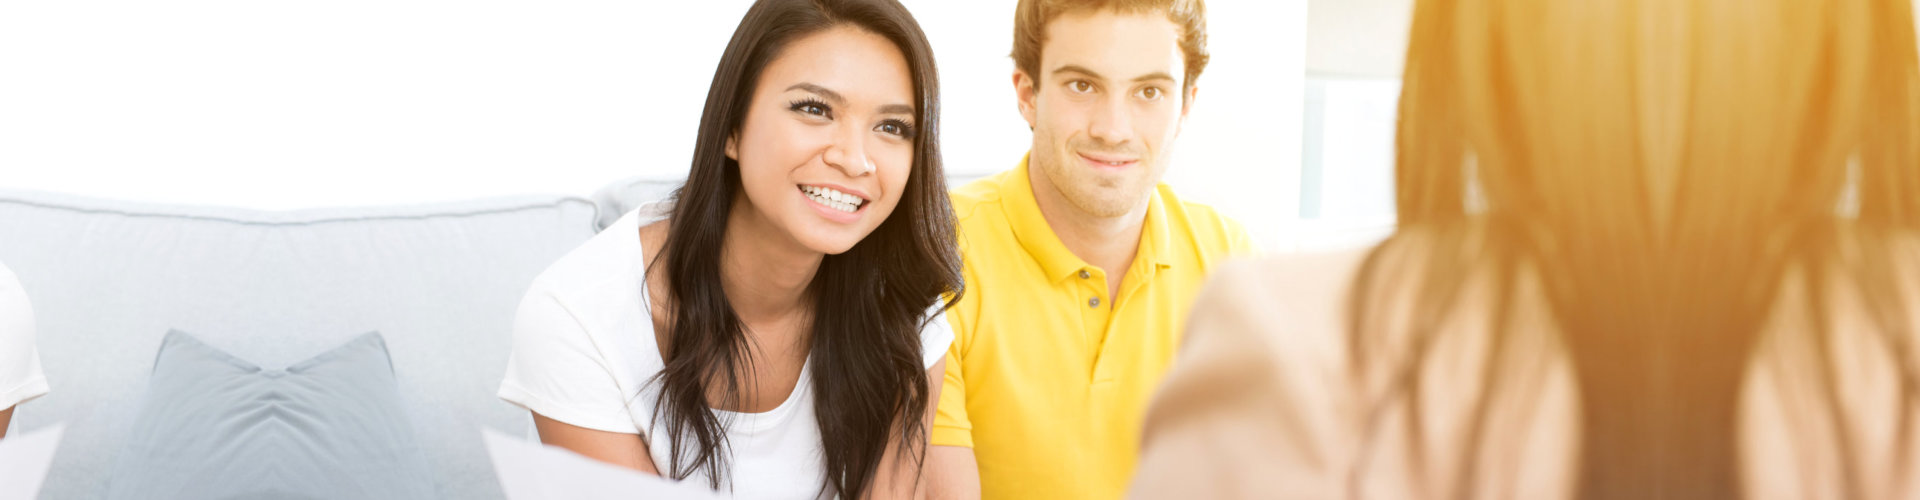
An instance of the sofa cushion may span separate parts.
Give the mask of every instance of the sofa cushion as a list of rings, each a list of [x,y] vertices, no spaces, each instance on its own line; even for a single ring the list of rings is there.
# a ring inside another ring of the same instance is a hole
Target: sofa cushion
[[[596,228],[603,229],[610,226],[622,216],[644,204],[668,198],[684,184],[685,178],[630,177],[612,182],[600,188],[590,197],[600,208]]]
[[[191,500],[221,498],[336,498],[409,500],[437,498],[427,463],[402,404],[386,346],[378,333],[368,333],[310,359],[282,368],[265,368],[208,345],[181,331],[167,333],[156,359],[141,411],[109,481],[109,499]]]
[[[449,498],[499,499],[499,488],[477,435],[482,426],[518,433],[529,427],[527,414],[492,396],[505,367],[515,307],[535,275],[595,232],[596,209],[589,200],[571,197],[526,197],[419,206],[330,209],[275,212],[146,204],[0,189],[0,257],[16,274],[37,308],[41,359],[54,392],[16,410],[15,427],[26,431],[58,422],[70,423],[41,498],[101,499],[111,466],[121,450],[163,333],[172,327],[194,332],[206,343],[264,366],[286,366],[345,342],[356,332],[381,331],[389,347],[399,388],[441,493]]]

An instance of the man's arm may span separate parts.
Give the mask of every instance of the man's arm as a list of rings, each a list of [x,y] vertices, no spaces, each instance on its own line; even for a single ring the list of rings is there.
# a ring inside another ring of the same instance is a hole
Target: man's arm
[[[959,446],[931,446],[928,454],[929,488],[931,492],[929,498],[937,500],[972,500],[981,498],[981,488],[975,456],[972,448]]]
[[[947,318],[955,333],[955,339],[944,360],[943,389],[938,395],[940,399],[931,433],[935,435],[927,454],[928,498],[938,500],[978,500],[982,495],[979,475],[971,437],[972,424],[966,404],[967,391],[963,360],[976,318],[978,299],[963,299],[962,303],[948,311]],[[967,283],[980,283],[969,268],[966,277]]]

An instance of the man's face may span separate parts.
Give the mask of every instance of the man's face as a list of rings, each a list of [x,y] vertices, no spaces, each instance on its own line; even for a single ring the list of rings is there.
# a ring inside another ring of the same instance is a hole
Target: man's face
[[[1178,44],[1181,29],[1163,15],[1123,14],[1102,10],[1062,15],[1049,23],[1036,76],[1017,71],[1014,78],[1022,113],[1034,132],[1030,167],[1038,171],[1069,203],[1090,216],[1116,218],[1144,205],[1170,163],[1172,147],[1194,96],[1190,91],[1183,99],[1184,58]]]

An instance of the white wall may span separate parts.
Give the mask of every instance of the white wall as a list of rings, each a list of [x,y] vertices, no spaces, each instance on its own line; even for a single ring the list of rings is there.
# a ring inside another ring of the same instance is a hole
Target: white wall
[[[1186,198],[1207,203],[1246,224],[1267,249],[1278,249],[1294,236],[1288,231],[1299,212],[1304,47],[1307,19],[1305,0],[1217,0],[1208,2],[1209,46],[1213,57],[1208,68],[1198,80],[1200,94],[1186,124],[1176,151],[1178,156],[1166,179]]]
[[[321,206],[408,203],[527,193],[588,193],[609,181],[633,175],[683,177],[706,88],[721,50],[750,1],[333,0],[324,2],[233,0],[65,0],[0,2],[0,186],[126,199],[278,209]],[[1193,198],[1212,202],[1268,234],[1296,213],[1306,0],[1216,0],[1209,5],[1214,59],[1170,179]],[[1009,75],[1012,0],[907,0],[934,43],[943,78],[946,161],[951,172],[986,173],[1010,168],[1031,140],[1014,106]]]
[[[1403,62],[1413,0],[1311,0],[1309,8],[1305,63],[1306,72],[1300,218],[1284,232],[1290,235],[1288,249],[1320,249],[1369,243],[1387,235],[1393,226],[1393,140],[1401,67]]]
[[[1310,0],[1306,61],[1308,74],[1353,77],[1383,77],[1398,78],[1404,57],[1414,0]]]

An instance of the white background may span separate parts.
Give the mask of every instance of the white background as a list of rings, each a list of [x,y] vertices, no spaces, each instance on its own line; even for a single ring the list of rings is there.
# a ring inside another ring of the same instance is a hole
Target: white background
[[[429,202],[517,194],[586,194],[613,180],[631,176],[683,177],[706,89],[721,51],[750,2],[744,0],[662,1],[400,0],[7,0],[0,3],[0,186],[133,200],[270,209]],[[1184,133],[1168,180],[1188,198],[1212,204],[1245,222],[1266,242],[1280,241],[1298,215],[1307,0],[1216,0],[1208,4],[1213,63],[1200,80],[1201,96]],[[1013,0],[906,0],[934,44],[944,91],[943,143],[949,172],[983,174],[1011,168],[1031,141],[1012,99],[1010,47]]]

